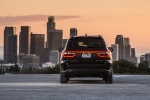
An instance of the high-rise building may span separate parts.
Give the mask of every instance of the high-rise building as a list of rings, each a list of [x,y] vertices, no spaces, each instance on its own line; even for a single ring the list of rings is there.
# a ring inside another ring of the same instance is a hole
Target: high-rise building
[[[32,69],[30,70],[34,69],[37,70],[39,66],[39,56],[37,56],[34,54],[28,54],[24,56],[23,57],[23,65],[22,69],[25,70],[27,70]]]
[[[8,37],[8,41],[9,43],[8,42],[7,56],[7,63],[17,63],[17,35],[9,35]]]
[[[54,50],[50,51],[50,62],[56,65],[60,64],[59,63],[59,51],[57,50]]]
[[[77,29],[75,28],[70,28],[70,37],[73,36],[77,36]]]
[[[30,41],[31,27],[29,26],[21,26],[21,31],[19,37],[19,53],[22,54],[30,54]]]
[[[63,30],[59,30],[53,29],[49,31],[48,36],[49,36],[48,39],[48,45],[49,51],[54,50],[60,50],[58,49],[62,47]]]
[[[49,62],[50,60],[50,56],[49,58],[50,52],[48,48],[44,48],[44,60],[45,58],[44,62]]]
[[[125,53],[124,44],[124,40],[123,35],[117,35],[115,40],[115,44],[118,44],[119,46],[119,60],[122,59],[126,58],[125,57]]]
[[[131,48],[131,57],[136,57],[135,52],[135,48]]]
[[[16,27],[5,27],[4,34],[4,61],[7,63],[17,63],[17,35],[15,35],[16,33]]]
[[[40,65],[41,67],[43,62],[44,63],[45,62],[44,51],[45,35],[46,34],[32,34],[31,32],[31,51],[30,49],[31,53],[31,54],[35,54],[40,57]]]
[[[131,56],[131,51],[130,38],[124,38],[125,51],[125,59],[128,60]]]
[[[144,62],[145,60],[145,55],[141,55],[140,58],[140,63]]]
[[[49,34],[51,30],[55,29],[55,27],[54,16],[50,16],[48,17],[47,28],[47,37],[46,35],[47,39],[46,37],[47,41],[46,47],[48,48],[48,42],[50,41],[49,38],[50,37]]]
[[[54,16],[49,16],[48,19],[47,26],[47,30],[55,29],[55,25],[54,18],[55,20]]]
[[[135,48],[131,48],[131,56],[129,60],[130,61],[134,63],[136,66],[137,64],[137,60],[138,60],[135,53]]]
[[[54,18],[55,17],[51,16],[49,18],[48,16],[47,29],[47,46],[46,47],[50,50],[48,51],[55,50],[59,50],[60,47],[62,47],[62,44],[63,32],[64,31],[55,29],[55,25]]]
[[[113,49],[112,55],[113,61],[118,61],[119,59],[119,54],[118,56],[119,50],[119,45],[117,44],[111,44],[111,46]]]
[[[146,61],[150,62],[150,53],[146,53],[145,56],[145,61]]]

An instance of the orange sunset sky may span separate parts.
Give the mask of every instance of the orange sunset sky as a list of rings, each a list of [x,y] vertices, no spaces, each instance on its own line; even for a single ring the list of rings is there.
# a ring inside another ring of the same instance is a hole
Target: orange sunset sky
[[[45,34],[46,32],[46,25],[48,16],[55,16],[56,28],[58,29],[62,29],[63,31],[63,35],[64,39],[69,37],[69,32],[71,27],[76,27],[78,30],[78,35],[83,35],[86,33],[89,35],[102,35],[106,41],[108,46],[109,46],[115,42],[115,39],[116,35],[121,34],[125,37],[130,37],[130,39],[131,47],[136,48],[136,54],[137,56],[150,52],[150,0],[0,0],[0,46],[3,46],[3,38],[4,30],[5,26],[13,26],[17,27],[17,34],[19,35],[20,30],[20,26],[25,26],[23,25],[31,26],[31,31],[34,33]],[[1,52],[3,53],[3,51],[0,51]]]

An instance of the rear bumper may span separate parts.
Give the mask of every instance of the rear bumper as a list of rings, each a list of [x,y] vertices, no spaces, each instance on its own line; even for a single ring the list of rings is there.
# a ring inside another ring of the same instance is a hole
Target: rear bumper
[[[76,77],[102,77],[110,75],[112,72],[111,68],[110,70],[100,69],[69,69],[67,70],[63,70],[62,72],[63,76]]]
[[[111,63],[104,63],[103,65],[101,64],[74,64],[62,63],[61,66],[61,72],[64,76],[73,77],[102,77],[110,75],[112,72],[112,68],[110,67],[112,67]]]

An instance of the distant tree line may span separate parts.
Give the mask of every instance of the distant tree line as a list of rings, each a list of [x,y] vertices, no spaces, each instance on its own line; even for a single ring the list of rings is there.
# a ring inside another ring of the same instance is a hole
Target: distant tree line
[[[113,73],[116,74],[145,74],[150,75],[150,70],[149,66],[150,66],[149,62],[145,61],[141,63],[138,64],[138,66],[133,63],[129,61],[125,60],[121,59],[123,60],[115,61],[114,60],[112,67],[113,65]],[[59,74],[60,72],[60,67],[61,66],[57,65],[53,68],[50,67],[42,69],[37,69],[37,70],[30,68],[27,70],[19,70],[21,69],[17,66],[19,65],[14,65],[16,66],[11,66],[10,69],[7,70],[7,73],[18,74]],[[3,74],[1,68],[0,70],[0,74]]]
[[[30,68],[27,70],[22,70],[22,72],[20,73],[25,74],[59,74],[60,73],[60,69],[59,65],[57,65],[53,68],[50,67],[50,66],[46,68],[42,69],[37,69],[37,70]]]
[[[53,68],[50,67],[50,66],[46,68],[42,69],[34,69],[30,67],[29,69],[25,70],[19,70],[21,69],[17,66],[19,65],[14,65],[16,66],[11,66],[10,69],[8,69],[7,68],[6,73],[17,74],[59,74],[60,72],[60,71],[59,67],[60,69],[59,65],[57,65]],[[0,70],[0,74],[4,74],[1,68]]]
[[[123,60],[115,61],[113,63],[113,72],[116,74],[149,74],[150,76],[150,73],[149,62],[145,61],[141,63],[137,64],[139,65],[137,66],[133,63],[129,61],[125,60],[121,59]]]
[[[4,71],[1,67],[0,70],[0,74],[9,73],[15,73],[13,74],[17,73],[15,74],[20,73],[20,69],[16,63],[15,65],[10,67],[10,68],[5,70],[5,73]]]

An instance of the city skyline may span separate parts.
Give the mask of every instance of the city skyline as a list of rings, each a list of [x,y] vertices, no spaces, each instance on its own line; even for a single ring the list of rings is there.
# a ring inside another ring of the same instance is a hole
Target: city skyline
[[[82,0],[71,1],[65,0],[61,1],[55,0],[56,1],[50,0],[45,0],[44,2],[41,0],[34,0],[30,1],[28,0],[20,2],[19,0],[15,0],[11,1],[7,0],[1,0],[0,3],[0,8],[1,12],[0,19],[0,46],[3,46],[3,34],[5,26],[12,26],[17,27],[17,35],[19,35],[20,30],[20,26],[31,26],[31,28],[32,32],[42,34],[46,34],[46,27],[47,17],[49,16],[53,16],[55,17],[55,21],[57,24],[57,29],[62,29],[63,31],[63,38],[69,38],[70,34],[70,28],[75,26],[78,30],[78,35],[85,35],[86,32],[89,35],[97,35],[99,34],[103,36],[106,41],[108,46],[115,43],[115,39],[116,35],[121,34],[126,37],[130,37],[131,41],[133,47],[136,48],[136,54],[139,56],[146,53],[150,51],[150,47],[146,45],[150,43],[150,42],[148,37],[150,32],[149,25],[150,27],[150,18],[149,20],[150,14],[150,0],[119,0],[121,1],[115,0],[95,0],[94,2],[89,0],[89,1]],[[0,51],[1,52],[3,53],[3,51]]]

